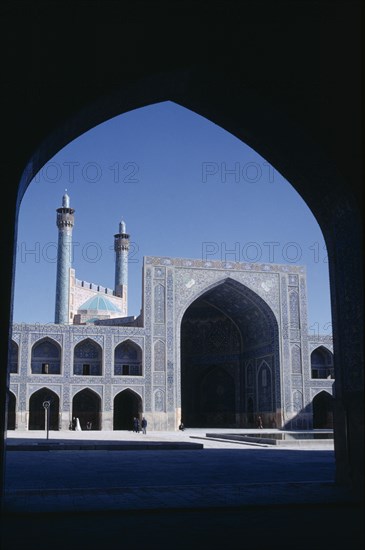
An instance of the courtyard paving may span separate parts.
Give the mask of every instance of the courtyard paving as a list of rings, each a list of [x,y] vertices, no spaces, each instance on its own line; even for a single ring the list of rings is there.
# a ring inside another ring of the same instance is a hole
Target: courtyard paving
[[[283,535],[297,525],[296,548],[307,548],[312,539],[302,524],[308,522],[308,529],[317,529],[316,546],[311,541],[311,548],[360,548],[357,541],[363,536],[362,503],[335,484],[335,463],[333,441],[307,441],[283,447],[222,439],[229,432],[243,434],[243,430],[208,430],[216,436],[207,438],[207,430],[189,429],[184,432],[150,432],[146,434],[129,432],[50,432],[47,440],[45,432],[8,432],[6,463],[5,495],[2,532],[4,550],[20,547],[38,548],[41,542],[57,536],[51,548],[101,548],[114,548],[117,541],[129,542],[134,548],[144,548],[147,541],[150,548],[194,548],[193,543],[200,547],[220,548],[234,536],[245,537],[237,548],[289,548],[289,543]],[[347,536],[339,531],[339,517],[346,520]]]

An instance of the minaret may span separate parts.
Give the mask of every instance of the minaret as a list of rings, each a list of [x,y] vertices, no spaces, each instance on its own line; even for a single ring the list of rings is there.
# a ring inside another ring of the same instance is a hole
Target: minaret
[[[70,199],[66,191],[62,199],[62,207],[57,209],[58,244],[57,263],[56,297],[55,310],[55,324],[68,324],[72,321],[69,318],[69,298],[70,272],[72,256],[72,232],[74,224],[74,210],[70,206]]]
[[[130,244],[129,239],[130,235],[126,233],[126,223],[122,220],[119,225],[119,233],[114,235],[114,247],[116,255],[115,272],[115,292],[116,296],[124,298],[125,307],[127,312],[127,299],[128,277],[128,253]]]

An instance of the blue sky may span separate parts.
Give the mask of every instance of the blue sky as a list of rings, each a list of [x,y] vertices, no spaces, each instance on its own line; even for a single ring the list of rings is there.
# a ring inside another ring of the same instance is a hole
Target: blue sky
[[[66,188],[75,211],[74,242],[74,264],[77,278],[114,288],[114,261],[113,238],[123,217],[132,241],[129,266],[129,315],[136,315],[140,313],[143,256],[149,255],[305,265],[307,272],[308,300],[308,318],[311,333],[331,333],[331,325],[328,268],[324,239],[314,216],[294,188],[263,158],[251,148],[212,122],[172,102],[165,102],[135,110],[105,122],[79,137],[63,149],[44,166],[31,183],[22,201],[19,218],[14,305],[14,321],[48,323],[54,321],[54,302],[56,278],[56,247],[57,239],[56,212]]]

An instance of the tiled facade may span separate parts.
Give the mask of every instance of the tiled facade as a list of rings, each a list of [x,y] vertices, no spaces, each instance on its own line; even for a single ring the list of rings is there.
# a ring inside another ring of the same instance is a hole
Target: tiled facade
[[[32,396],[44,388],[54,397],[53,406],[57,412],[57,418],[53,420],[53,429],[68,429],[75,410],[75,396],[85,396],[85,404],[90,398],[97,408],[93,429],[123,429],[130,422],[116,419],[125,410],[146,416],[151,430],[175,430],[184,414],[181,379],[186,343],[182,342],[182,326],[192,304],[207,304],[233,322],[241,343],[235,359],[222,355],[224,329],[210,333],[212,348],[222,340],[222,345],[214,356],[196,358],[203,366],[204,360],[221,364],[219,372],[231,374],[236,394],[235,427],[248,427],[251,415],[261,415],[267,427],[309,428],[313,426],[313,401],[322,391],[331,397],[333,382],[331,366],[333,348],[331,337],[308,336],[306,275],[304,267],[290,265],[256,264],[154,257],[144,257],[143,276],[143,306],[140,318],[116,318],[83,325],[68,324],[14,325],[12,337],[15,344],[11,362],[10,387],[15,429],[29,429],[31,409],[36,407],[36,399],[32,404]],[[316,362],[323,360],[323,365],[311,365],[311,353],[317,349]],[[210,330],[220,328],[211,321]]]

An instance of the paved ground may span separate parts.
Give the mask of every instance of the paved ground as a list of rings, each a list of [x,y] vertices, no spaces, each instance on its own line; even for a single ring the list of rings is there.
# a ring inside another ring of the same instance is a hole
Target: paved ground
[[[289,548],[290,532],[294,528],[295,548],[339,548],[349,550],[363,547],[363,505],[334,484],[335,466],[332,442],[307,442],[284,447],[228,441],[218,438],[228,430],[210,430],[218,436],[207,440],[205,430],[189,430],[182,433],[158,432],[145,434],[128,432],[50,432],[48,441],[44,432],[9,432],[6,475],[6,494],[2,530],[4,550],[16,548],[38,548],[42,541],[52,539],[52,548],[81,548],[115,548],[116,542],[129,543],[135,548],[144,548],[147,540],[149,548],[193,548],[208,545],[212,548],[218,548],[235,537],[241,537],[237,548]],[[78,445],[78,450],[60,450],[60,443]],[[16,450],[20,446],[32,443],[33,450]],[[124,445],[124,450],[118,450],[117,445]]]

